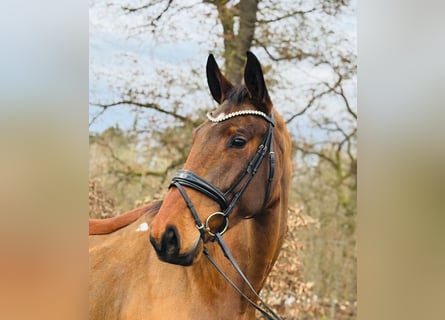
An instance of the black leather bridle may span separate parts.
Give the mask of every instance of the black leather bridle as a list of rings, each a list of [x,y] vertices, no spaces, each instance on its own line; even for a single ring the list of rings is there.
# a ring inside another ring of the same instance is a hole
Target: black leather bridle
[[[273,136],[274,120],[273,111],[270,116],[262,112],[254,110],[244,110],[226,114],[221,114],[217,117],[207,114],[208,119],[215,124],[238,116],[246,116],[248,115],[261,117],[268,122],[268,129],[264,136],[262,141],[257,150],[245,169],[238,177],[232,186],[224,192],[219,189],[211,183],[189,170],[181,170],[177,172],[173,178],[169,188],[176,187],[181,194],[192,215],[201,238],[205,242],[206,233],[219,244],[225,255],[250,289],[263,305],[267,311],[262,308],[246,295],[228,277],[216,263],[209,253],[206,247],[204,247],[204,254],[211,263],[224,278],[253,306],[269,319],[280,319],[266,303],[261,299],[237,264],[221,236],[229,228],[229,217],[234,208],[256,174],[267,153],[269,156],[269,172],[266,189],[263,202],[263,208],[265,207],[270,196],[271,187],[275,172],[275,155],[273,149]],[[197,212],[184,187],[189,187],[204,194],[219,204],[221,210],[213,213],[209,215],[204,224],[200,219]],[[223,224],[216,230],[211,230],[210,223],[215,218],[219,219],[223,217]]]
[[[206,232],[213,237],[217,233],[210,230],[209,223],[214,217],[221,216],[225,221],[221,228],[217,231],[222,235],[228,228],[228,219],[236,204],[245,191],[257,172],[268,150],[269,150],[269,175],[263,203],[264,208],[270,195],[272,181],[274,176],[275,168],[275,155],[273,151],[273,134],[274,122],[273,115],[270,117],[264,113],[253,110],[245,110],[232,113],[228,115],[217,118],[215,118],[208,114],[209,120],[215,123],[221,122],[237,116],[253,115],[263,117],[269,124],[268,129],[260,145],[258,146],[257,151],[244,170],[238,177],[234,183],[227,191],[223,192],[211,183],[189,170],[180,170],[175,174],[169,187],[176,187],[180,192],[193,216],[194,220],[203,240]],[[204,194],[217,202],[220,206],[221,210],[210,215],[204,225],[201,221],[192,203],[183,186],[194,189]],[[240,190],[235,191],[241,185]]]

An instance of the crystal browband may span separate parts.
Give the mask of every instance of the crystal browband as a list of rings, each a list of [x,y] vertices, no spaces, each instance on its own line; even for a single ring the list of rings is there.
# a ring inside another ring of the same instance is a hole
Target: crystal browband
[[[262,117],[272,124],[273,124],[273,120],[267,115],[263,112],[255,110],[240,110],[242,111],[238,111],[227,114],[222,113],[215,117],[209,112],[208,114],[207,112],[207,117],[210,121],[214,123],[218,123],[238,116],[251,115],[260,116]]]

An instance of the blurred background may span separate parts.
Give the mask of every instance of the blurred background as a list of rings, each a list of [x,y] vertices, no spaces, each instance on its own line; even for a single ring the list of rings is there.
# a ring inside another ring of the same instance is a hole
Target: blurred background
[[[182,166],[190,149],[192,130],[205,119],[205,113],[216,107],[207,87],[205,65],[208,54],[213,53],[227,78],[236,83],[241,83],[246,51],[251,50],[260,60],[274,106],[284,116],[293,141],[292,157],[294,168],[291,188],[289,230],[282,252],[261,294],[286,319],[357,319],[357,251],[356,247],[357,189],[357,72],[356,1],[321,0],[307,1],[281,1],[261,0],[222,1],[214,0],[158,1],[90,0],[89,113],[89,217],[106,218],[122,213],[146,202],[162,198],[172,175]]]

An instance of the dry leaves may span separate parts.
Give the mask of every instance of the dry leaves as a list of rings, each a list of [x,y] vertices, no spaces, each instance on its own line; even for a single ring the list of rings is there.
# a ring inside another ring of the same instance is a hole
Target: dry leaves
[[[261,295],[264,299],[277,313],[281,317],[288,320],[329,319],[335,319],[339,320],[354,319],[357,317],[357,304],[348,302],[331,301],[325,298],[321,299],[312,292],[314,282],[305,282],[302,276],[302,266],[300,262],[299,255],[304,249],[304,245],[297,237],[298,232],[305,228],[319,228],[319,221],[303,214],[299,208],[289,208],[288,231],[278,259],[268,278],[265,286],[261,292]],[[256,319],[266,319],[258,314]]]

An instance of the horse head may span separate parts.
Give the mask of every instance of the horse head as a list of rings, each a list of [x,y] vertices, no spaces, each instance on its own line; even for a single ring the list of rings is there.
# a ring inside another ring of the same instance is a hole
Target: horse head
[[[215,234],[229,232],[245,219],[257,219],[278,203],[283,194],[281,190],[288,187],[280,185],[284,182],[275,178],[283,176],[283,159],[290,155],[282,149],[289,148],[289,138],[282,119],[273,109],[273,105],[268,93],[259,61],[252,53],[248,52],[244,76],[244,85],[233,85],[221,72],[213,56],[209,55],[206,68],[207,80],[211,94],[218,103],[217,109],[207,115],[208,120],[194,130],[192,147],[184,166],[174,177],[161,207],[150,228],[150,240],[160,260],[174,264],[189,266],[200,258],[203,245],[212,239]]]

